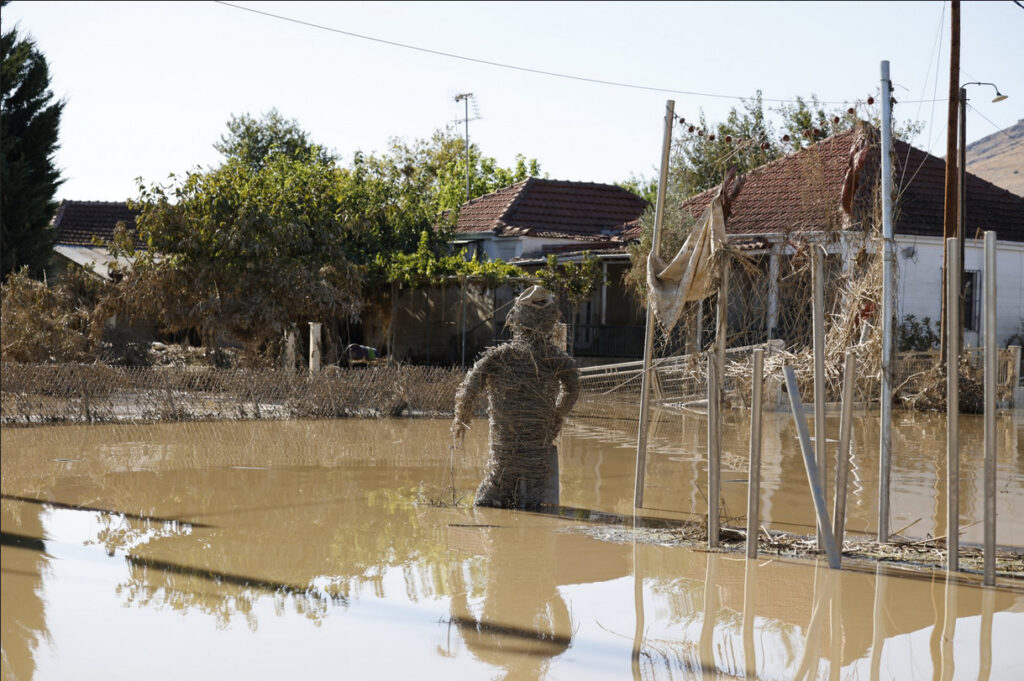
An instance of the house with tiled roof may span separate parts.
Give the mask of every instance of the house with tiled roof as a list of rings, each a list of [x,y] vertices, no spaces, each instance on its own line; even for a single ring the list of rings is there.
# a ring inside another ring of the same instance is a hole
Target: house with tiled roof
[[[531,178],[470,201],[461,207],[455,230],[458,246],[469,246],[471,254],[480,253],[488,258],[509,261],[519,258],[540,256],[553,248],[562,247],[599,249],[620,246],[625,242],[623,231],[638,219],[647,206],[647,201],[616,185]]]
[[[606,283],[589,302],[575,310],[563,312],[572,315],[576,350],[608,356],[631,356],[637,353],[636,332],[641,328],[643,311],[629,296],[621,283],[622,275],[629,266],[626,244],[639,235],[639,219],[648,206],[645,200],[622,187],[608,184],[530,178],[462,205],[455,229],[456,248],[467,250],[467,255],[512,262],[530,270],[543,265],[548,254],[555,254],[561,261],[577,259],[588,250],[600,260]],[[497,300],[494,308],[502,309],[503,300]]]
[[[127,202],[83,201],[63,200],[60,205],[53,220],[55,239],[54,251],[71,263],[90,269],[98,275],[110,280],[112,267],[116,264],[123,268],[127,266],[127,261],[117,262],[103,244],[112,241],[117,225],[122,224],[133,230],[138,211],[128,207]]]
[[[750,256],[767,259],[768,295],[763,330],[769,338],[786,338],[784,300],[779,299],[781,263],[800,249],[800,243],[814,240],[814,235],[830,229],[844,230],[852,234],[868,228],[880,180],[878,131],[866,126],[836,135],[746,173],[730,203],[727,231],[730,243],[744,241],[756,247],[747,249]],[[894,140],[893,161],[895,251],[897,260],[897,321],[909,315],[939,321],[941,304],[945,186],[945,161],[899,140]],[[966,177],[965,239],[964,262],[966,296],[964,312],[965,344],[980,345],[983,254],[983,232],[993,230],[998,238],[997,331],[1000,346],[1015,334],[1024,333],[1024,198],[968,173]],[[849,269],[855,256],[849,239],[831,246],[842,268]],[[714,189],[690,198],[683,206],[698,217],[713,198]]]

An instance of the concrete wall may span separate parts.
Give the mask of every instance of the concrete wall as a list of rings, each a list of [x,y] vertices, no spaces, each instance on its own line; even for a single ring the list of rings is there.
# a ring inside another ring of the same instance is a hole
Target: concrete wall
[[[902,320],[907,314],[914,314],[919,320],[930,316],[935,328],[939,325],[941,305],[943,246],[941,237],[896,235],[897,289],[897,319]],[[997,343],[1004,347],[1011,336],[1024,333],[1024,243],[999,241],[997,245]],[[983,328],[982,308],[981,303],[984,299],[983,272],[984,248],[981,239],[967,239],[965,243],[964,270],[978,272],[979,289],[976,294],[978,327]],[[983,341],[983,334],[977,331],[965,331],[965,345],[978,347]]]

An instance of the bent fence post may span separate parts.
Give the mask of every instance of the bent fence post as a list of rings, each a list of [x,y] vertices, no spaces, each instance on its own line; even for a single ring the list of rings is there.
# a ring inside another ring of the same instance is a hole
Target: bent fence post
[[[829,521],[824,495],[803,411],[803,406],[793,368],[785,365],[783,369],[792,412],[799,436],[800,444],[817,517],[818,532],[822,538],[830,569],[841,569],[841,556],[837,549],[831,525]]]

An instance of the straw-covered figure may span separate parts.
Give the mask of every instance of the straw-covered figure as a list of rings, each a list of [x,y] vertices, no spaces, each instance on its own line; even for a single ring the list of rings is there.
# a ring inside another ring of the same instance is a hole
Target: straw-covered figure
[[[553,296],[540,286],[533,286],[517,298],[506,322],[513,334],[511,342],[486,350],[470,370],[457,393],[452,434],[457,438],[463,436],[478,397],[483,392],[487,394],[489,423],[489,456],[484,478],[476,493],[475,505],[508,508],[535,508],[543,504],[558,504],[557,452],[553,443],[564,421],[578,398],[579,375],[573,359],[555,345],[553,335],[559,312]]]

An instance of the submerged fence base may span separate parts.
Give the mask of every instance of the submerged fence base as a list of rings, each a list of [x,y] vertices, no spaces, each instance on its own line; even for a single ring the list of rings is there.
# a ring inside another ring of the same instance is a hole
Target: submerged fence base
[[[402,414],[451,414],[456,391],[464,375],[460,369],[417,366],[374,367],[351,369],[329,367],[314,377],[283,369],[226,369],[179,367],[125,368],[96,365],[25,365],[4,363],[0,388],[0,422],[4,425],[26,425],[46,423],[138,422],[194,420],[314,418],[373,416],[396,416]]]

